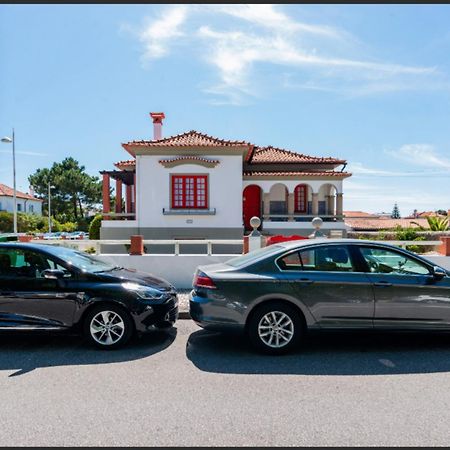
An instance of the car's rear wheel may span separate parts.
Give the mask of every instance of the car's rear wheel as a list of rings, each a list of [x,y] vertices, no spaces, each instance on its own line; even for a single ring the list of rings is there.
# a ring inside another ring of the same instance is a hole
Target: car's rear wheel
[[[103,349],[114,349],[122,346],[130,339],[133,333],[133,326],[131,318],[122,308],[112,305],[99,305],[88,312],[84,322],[84,332],[91,344]]]
[[[303,323],[299,314],[295,308],[285,303],[275,301],[263,305],[256,310],[252,315],[248,324],[248,334],[251,342],[256,349],[262,352],[275,355],[288,353],[296,347],[299,343],[304,330]]]

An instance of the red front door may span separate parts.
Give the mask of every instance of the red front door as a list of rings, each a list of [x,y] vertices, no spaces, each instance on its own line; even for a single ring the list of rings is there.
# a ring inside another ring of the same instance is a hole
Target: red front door
[[[245,188],[243,192],[243,218],[245,230],[252,230],[252,227],[250,225],[250,219],[254,216],[261,218],[261,190],[259,186],[255,185],[250,185]]]

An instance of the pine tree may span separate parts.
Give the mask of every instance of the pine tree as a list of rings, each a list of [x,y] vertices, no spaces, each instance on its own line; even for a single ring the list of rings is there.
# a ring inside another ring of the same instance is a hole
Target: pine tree
[[[396,219],[402,218],[401,217],[400,213],[397,203],[395,203],[391,214],[391,218]]]

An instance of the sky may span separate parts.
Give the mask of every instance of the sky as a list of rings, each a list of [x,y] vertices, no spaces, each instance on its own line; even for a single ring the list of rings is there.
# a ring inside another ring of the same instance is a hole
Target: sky
[[[92,175],[113,167],[113,162],[129,158],[120,143],[135,139],[153,139],[150,111],[164,111],[163,137],[194,129],[224,139],[246,140],[261,146],[271,145],[311,155],[345,158],[352,176],[344,181],[344,210],[375,212],[391,211],[396,201],[403,216],[417,210],[450,209],[450,5],[132,5],[0,5],[0,135],[10,135],[15,128],[17,189],[28,192],[28,175],[72,155]],[[12,145],[0,143],[0,182],[12,186]]]

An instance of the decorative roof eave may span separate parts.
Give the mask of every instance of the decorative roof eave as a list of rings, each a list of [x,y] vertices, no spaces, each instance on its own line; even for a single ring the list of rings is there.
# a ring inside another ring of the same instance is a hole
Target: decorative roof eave
[[[352,174],[348,172],[333,172],[335,171],[323,172],[278,172],[245,171],[243,174],[243,180],[269,179],[274,178],[278,179],[282,177],[292,179],[302,179],[306,178],[311,179],[322,179],[327,178],[342,179],[350,177]]]
[[[166,148],[185,148],[200,147],[235,148],[242,150],[247,150],[251,143],[243,141],[236,141],[220,139],[206,134],[191,130],[191,131],[161,139],[155,140],[147,140],[131,141],[122,144],[125,150],[129,152],[134,157],[138,148],[145,149],[155,148],[157,149]]]
[[[134,170],[136,166],[136,161],[134,158],[133,160],[129,160],[119,161],[115,163],[114,164],[115,167],[122,170]]]
[[[267,146],[265,147],[256,147],[252,153],[249,163],[252,164],[272,164],[276,163],[291,164],[328,164],[337,165],[346,164],[346,160],[333,157],[316,157],[272,146]]]
[[[218,160],[195,156],[181,156],[179,157],[159,160],[160,164],[167,168],[172,168],[180,165],[187,164],[194,164],[209,168],[213,168],[221,162]]]
[[[295,161],[283,160],[281,161],[277,160],[253,161],[255,160],[250,161],[250,165],[261,165],[282,164],[286,164],[290,165],[299,164],[308,164],[315,165],[313,164],[322,165],[332,165],[336,166],[346,164],[347,162],[346,160],[342,160],[331,158],[317,158],[315,159],[306,159],[303,161]]]

